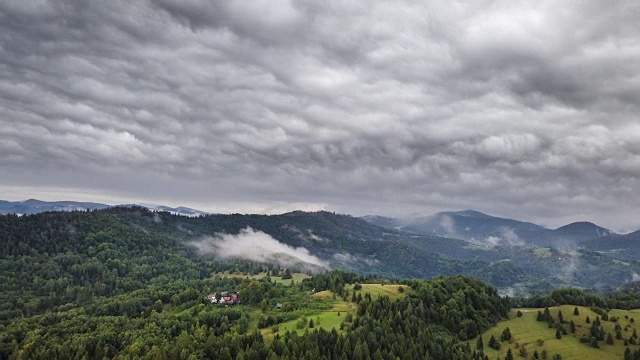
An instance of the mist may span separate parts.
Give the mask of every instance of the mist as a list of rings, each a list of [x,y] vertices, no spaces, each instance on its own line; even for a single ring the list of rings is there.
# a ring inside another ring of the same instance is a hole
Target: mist
[[[196,247],[201,255],[213,255],[228,259],[239,259],[267,263],[276,263],[281,266],[286,268],[290,268],[296,265],[302,265],[306,270],[316,272],[329,269],[328,263],[311,254],[307,249],[302,247],[296,248],[281,243],[266,233],[248,227],[235,234],[217,234],[213,237],[206,237],[196,241],[189,242],[189,245]]]

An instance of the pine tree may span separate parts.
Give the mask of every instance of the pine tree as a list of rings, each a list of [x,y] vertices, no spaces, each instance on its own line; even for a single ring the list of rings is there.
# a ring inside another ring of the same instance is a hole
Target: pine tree
[[[511,348],[509,348],[505,358],[505,360],[514,360],[514,358]]]
[[[562,335],[559,328],[558,330],[557,328],[556,333],[555,335],[556,339],[561,339],[562,337]]]
[[[502,335],[501,334],[501,339],[502,341],[506,341],[510,340],[512,336],[509,328],[508,327],[504,329]]]
[[[587,316],[585,321],[586,323],[590,323],[591,322],[589,316]]]
[[[577,316],[580,315],[579,309],[576,307],[575,306],[573,314]]]
[[[614,344],[614,340],[610,332],[609,332],[607,336],[606,342],[608,345],[612,345]]]
[[[569,326],[570,324],[570,329],[571,333],[575,333],[576,329],[576,326],[573,320],[571,320]]]
[[[479,350],[483,350],[484,348],[484,346],[482,336],[478,336],[477,342],[476,345],[476,349]]]

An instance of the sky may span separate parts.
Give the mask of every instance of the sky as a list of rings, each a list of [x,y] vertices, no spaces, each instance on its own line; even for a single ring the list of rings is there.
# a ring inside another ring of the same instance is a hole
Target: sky
[[[5,0],[0,2],[0,199],[87,200],[110,203],[137,202],[183,205],[214,212],[275,213],[293,210],[327,210],[358,215],[373,214],[401,216],[467,208],[555,227],[576,220],[589,220],[622,232],[640,228],[640,116],[640,2],[630,1],[288,1],[117,0],[103,1]]]

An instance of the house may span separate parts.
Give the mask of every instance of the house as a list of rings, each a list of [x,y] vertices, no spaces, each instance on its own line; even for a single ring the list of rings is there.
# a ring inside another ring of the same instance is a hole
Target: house
[[[224,291],[226,292],[221,292],[219,296],[219,300],[216,292],[210,294],[205,297],[206,300],[213,304],[222,305],[234,305],[240,303],[240,293],[237,291],[232,292]]]
[[[210,294],[205,297],[206,300],[213,304],[217,304],[218,302],[216,295],[216,293],[215,292]]]

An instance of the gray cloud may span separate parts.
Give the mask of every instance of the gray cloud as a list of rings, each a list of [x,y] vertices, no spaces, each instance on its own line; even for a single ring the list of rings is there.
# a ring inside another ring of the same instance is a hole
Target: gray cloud
[[[640,89],[639,5],[632,1],[564,3],[550,2],[502,2],[427,4],[410,2],[376,3],[289,1],[226,2],[158,0],[92,2],[8,0],[0,4],[0,187],[6,198],[22,196],[26,189],[53,189],[48,196],[107,197],[187,205],[212,211],[272,212],[303,208],[325,208],[357,214],[373,212],[390,215],[467,208],[554,225],[586,218],[621,231],[640,227],[633,214],[640,204],[632,194],[640,189],[640,125],[637,120]]]

